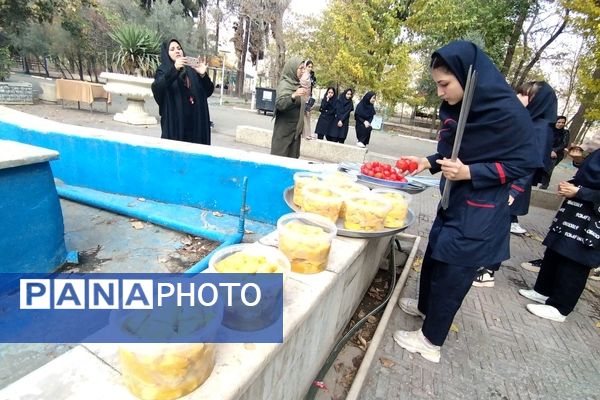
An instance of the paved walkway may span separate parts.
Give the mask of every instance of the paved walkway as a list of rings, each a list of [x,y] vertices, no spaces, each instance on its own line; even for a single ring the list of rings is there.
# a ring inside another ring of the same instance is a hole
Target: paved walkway
[[[548,210],[532,208],[529,215],[521,219],[522,224],[534,237],[511,237],[512,258],[498,272],[495,288],[472,288],[454,322],[456,329],[451,333],[442,351],[442,363],[432,364],[399,348],[390,337],[394,329],[418,329],[420,320],[396,310],[387,328],[386,336],[373,365],[361,398],[368,399],[600,399],[600,328],[595,326],[600,320],[600,283],[590,282],[577,307],[564,324],[552,323],[529,314],[525,308],[526,300],[517,295],[517,289],[532,286],[536,274],[520,269],[520,262],[541,256],[543,248],[539,240],[543,237],[554,213]],[[87,111],[47,104],[12,107],[22,111],[66,123],[158,137],[161,132],[159,126],[135,127],[112,121],[112,113],[119,111],[123,104],[117,101],[111,107],[108,114]],[[268,153],[270,149],[236,143],[234,128],[238,123],[266,128],[272,124],[271,118],[212,103],[211,116],[217,125],[212,138],[215,145]],[[373,138],[375,151],[395,156],[402,154],[430,154],[435,147],[434,143],[378,133]],[[418,216],[418,221],[406,232],[423,236],[421,252],[425,249],[429,229],[434,217],[439,194],[431,189],[417,195],[411,206]],[[551,185],[572,175],[575,169],[563,162],[556,170]],[[403,295],[415,295],[417,272],[412,271]],[[384,367],[379,358],[390,359],[393,365],[386,361]]]

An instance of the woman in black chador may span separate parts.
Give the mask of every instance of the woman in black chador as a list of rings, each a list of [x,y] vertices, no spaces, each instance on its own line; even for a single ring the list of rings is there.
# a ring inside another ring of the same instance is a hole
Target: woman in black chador
[[[321,102],[320,109],[319,107],[320,115],[314,132],[318,135],[318,139],[323,139],[327,135],[328,135],[334,124],[335,116],[335,111],[334,107],[335,99],[335,89],[332,87],[328,87],[326,93]]]
[[[372,128],[371,123],[376,112],[374,106],[376,99],[375,92],[369,91],[364,96],[357,106],[355,112],[357,142],[357,146],[364,148],[369,144]]]
[[[328,141],[344,143],[346,139],[349,127],[349,123],[350,113],[354,110],[354,106],[352,100],[353,93],[352,89],[348,89],[342,93],[335,102],[335,120],[333,125],[326,137]]]
[[[209,110],[207,100],[213,93],[214,85],[206,73],[207,67],[205,63],[199,63],[193,66],[186,65],[186,59],[180,43],[175,39],[164,41],[161,47],[161,64],[157,70],[152,87],[153,95],[159,107],[159,113],[161,117],[161,138],[210,145],[211,141]]]

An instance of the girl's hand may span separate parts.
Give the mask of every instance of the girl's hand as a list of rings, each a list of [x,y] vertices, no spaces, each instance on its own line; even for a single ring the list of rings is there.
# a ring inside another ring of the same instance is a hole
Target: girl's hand
[[[465,165],[458,159],[454,162],[449,159],[445,158],[441,160],[436,160],[437,164],[441,165],[442,172],[445,178],[452,181],[463,180],[471,180],[470,170],[468,166],[469,165]]]
[[[183,57],[179,57],[175,59],[174,65],[176,69],[177,70],[181,70],[181,69],[184,65],[184,59]]]
[[[342,121],[338,121],[337,126],[341,128],[343,125]]]
[[[365,128],[369,128],[371,126],[369,122],[370,121],[364,121],[364,124]]]
[[[206,57],[202,62],[198,56],[198,63],[196,67],[194,68],[197,73],[202,77],[206,74],[207,69],[208,65],[207,67]]]
[[[565,181],[561,181],[558,186],[558,194],[563,196],[566,198],[574,198],[579,190],[579,187],[574,185],[571,183]]]

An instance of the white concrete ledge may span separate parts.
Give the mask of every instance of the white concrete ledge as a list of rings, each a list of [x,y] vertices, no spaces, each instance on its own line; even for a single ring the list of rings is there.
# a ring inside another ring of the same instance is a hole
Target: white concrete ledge
[[[59,158],[59,153],[56,151],[40,147],[13,141],[5,140],[0,140],[0,169],[10,168],[49,161]]]
[[[327,162],[338,163],[343,161],[363,163],[368,150],[361,148],[355,146],[331,142],[324,140],[302,140],[300,151],[301,157],[321,160]],[[244,143],[267,148],[271,147],[272,130],[243,125],[238,125],[236,131],[236,142]]]
[[[373,280],[381,260],[389,247],[391,237],[367,240],[336,237],[333,243],[327,270],[318,274],[306,275],[291,273],[284,287],[284,342],[280,344],[218,344],[215,369],[203,385],[183,399],[246,400],[299,400],[303,398],[339,336]],[[35,399],[134,399],[122,383],[116,345],[97,344],[77,347],[0,391],[0,400]]]

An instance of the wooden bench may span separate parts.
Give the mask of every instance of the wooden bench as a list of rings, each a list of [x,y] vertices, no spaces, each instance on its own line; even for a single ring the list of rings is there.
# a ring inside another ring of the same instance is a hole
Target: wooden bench
[[[108,104],[111,103],[111,95],[104,89],[104,85],[100,84],[83,81],[59,79],[56,82],[56,99],[62,101],[62,105],[64,108],[64,101],[77,101],[79,110],[81,102],[89,104],[90,108],[90,112],[93,111],[92,107],[92,103],[96,101],[104,101],[106,105],[106,112],[108,112]]]

